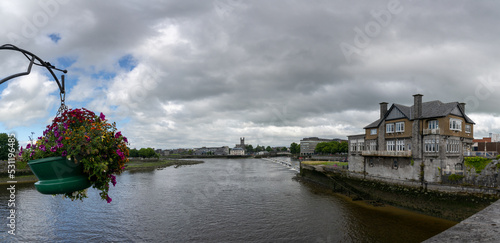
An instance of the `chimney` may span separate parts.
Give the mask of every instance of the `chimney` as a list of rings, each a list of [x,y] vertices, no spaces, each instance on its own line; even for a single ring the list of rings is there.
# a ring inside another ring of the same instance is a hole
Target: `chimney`
[[[381,102],[380,105],[380,120],[381,118],[382,120],[387,112],[387,107],[388,103],[386,102]]]
[[[459,103],[459,104],[461,108],[465,115],[465,107],[466,103]]]
[[[414,97],[414,103],[413,114],[413,119],[419,119],[422,115],[422,96],[424,95],[419,94],[415,94]]]

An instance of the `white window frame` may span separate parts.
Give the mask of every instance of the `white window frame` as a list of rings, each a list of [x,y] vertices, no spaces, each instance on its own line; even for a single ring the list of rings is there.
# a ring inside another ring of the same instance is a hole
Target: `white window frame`
[[[473,125],[467,124],[465,126],[465,132],[467,133],[471,133],[471,132],[472,128],[471,130],[472,126]]]
[[[374,151],[376,151],[376,142],[375,140],[371,140],[369,144],[369,150]]]
[[[449,153],[459,153],[460,151],[460,141],[455,139],[448,139],[447,141],[446,148],[446,152]]]
[[[438,120],[430,120],[428,123],[428,128],[431,129],[437,129],[439,128],[439,124]]]
[[[397,140],[396,143],[396,151],[405,151],[405,141],[403,140]]]
[[[395,142],[394,140],[390,140],[385,143],[387,143],[386,146],[386,150],[389,151],[395,151]]]
[[[370,130],[370,135],[376,135],[377,134],[377,130],[378,129],[374,128]]]
[[[439,140],[437,139],[425,139],[424,142],[424,152],[439,152]]]
[[[394,123],[389,123],[387,124],[386,125],[386,133],[394,133],[395,129],[394,128]]]
[[[449,126],[450,130],[457,131],[461,131],[462,129],[462,120],[454,118],[450,118],[450,124]]]
[[[405,122],[398,122],[396,123],[395,124],[395,131],[398,132],[404,132],[405,130]]]

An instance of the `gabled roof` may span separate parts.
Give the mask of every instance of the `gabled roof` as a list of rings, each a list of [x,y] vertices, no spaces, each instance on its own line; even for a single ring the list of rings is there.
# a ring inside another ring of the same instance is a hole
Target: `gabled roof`
[[[458,102],[443,103],[436,100],[437,101],[422,102],[422,114],[421,119],[427,119],[434,118],[443,117],[447,116],[451,114],[464,117],[467,123],[475,124],[465,113]],[[397,119],[406,118],[410,120],[414,120],[413,113],[414,106],[411,107],[398,104],[393,104],[384,116],[384,118],[377,120],[364,127],[364,129],[377,128],[383,120],[390,120]],[[395,115],[393,114],[398,113]]]

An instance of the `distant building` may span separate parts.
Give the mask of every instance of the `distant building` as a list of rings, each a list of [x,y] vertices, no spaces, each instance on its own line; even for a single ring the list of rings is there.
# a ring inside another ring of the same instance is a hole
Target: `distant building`
[[[346,140],[338,139],[324,139],[316,137],[310,137],[308,138],[304,138],[301,140],[300,141],[300,155],[305,156],[309,155],[313,155],[317,144],[321,142],[329,142],[334,141],[341,142]]]
[[[349,144],[349,170],[366,174],[388,178],[406,180],[423,180],[431,182],[440,182],[443,175],[462,174],[464,167],[464,154],[470,153],[473,140],[473,129],[474,123],[465,113],[465,103],[452,102],[447,104],[440,101],[422,102],[422,95],[416,93],[413,106],[393,104],[388,111],[386,102],[380,103],[380,118],[365,127],[365,134],[348,136]]]
[[[235,148],[239,148],[237,147],[244,149],[244,150],[246,149],[245,144],[245,140],[244,142],[245,138],[243,137],[241,138],[240,139],[240,144],[235,144]]]
[[[202,156],[203,155],[228,155],[229,153],[229,148],[228,146],[224,146],[222,147],[206,147],[198,148],[194,149],[194,155]]]
[[[230,150],[230,155],[245,155],[245,151],[244,149],[239,147],[236,147]]]

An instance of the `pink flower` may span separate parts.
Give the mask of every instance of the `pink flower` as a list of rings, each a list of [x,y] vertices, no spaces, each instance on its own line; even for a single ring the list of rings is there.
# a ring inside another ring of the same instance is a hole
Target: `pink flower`
[[[123,137],[123,140],[127,143],[128,143],[128,139],[125,137]]]
[[[57,150],[58,149],[54,146],[55,147],[51,147],[50,151],[52,152],[56,152]]]
[[[105,120],[105,116],[101,111],[99,118],[100,116],[101,121]]]
[[[116,184],[116,176],[115,176],[111,174],[109,175],[111,179],[111,181],[114,187]]]
[[[64,157],[67,156],[67,151],[63,151],[61,155],[62,156]]]
[[[118,137],[122,136],[121,131],[120,131],[115,134],[115,138],[120,138]]]
[[[108,202],[106,203],[111,203],[112,200],[108,195],[106,201]]]
[[[43,144],[39,146],[39,149],[45,152],[46,150],[45,144],[44,146]]]

